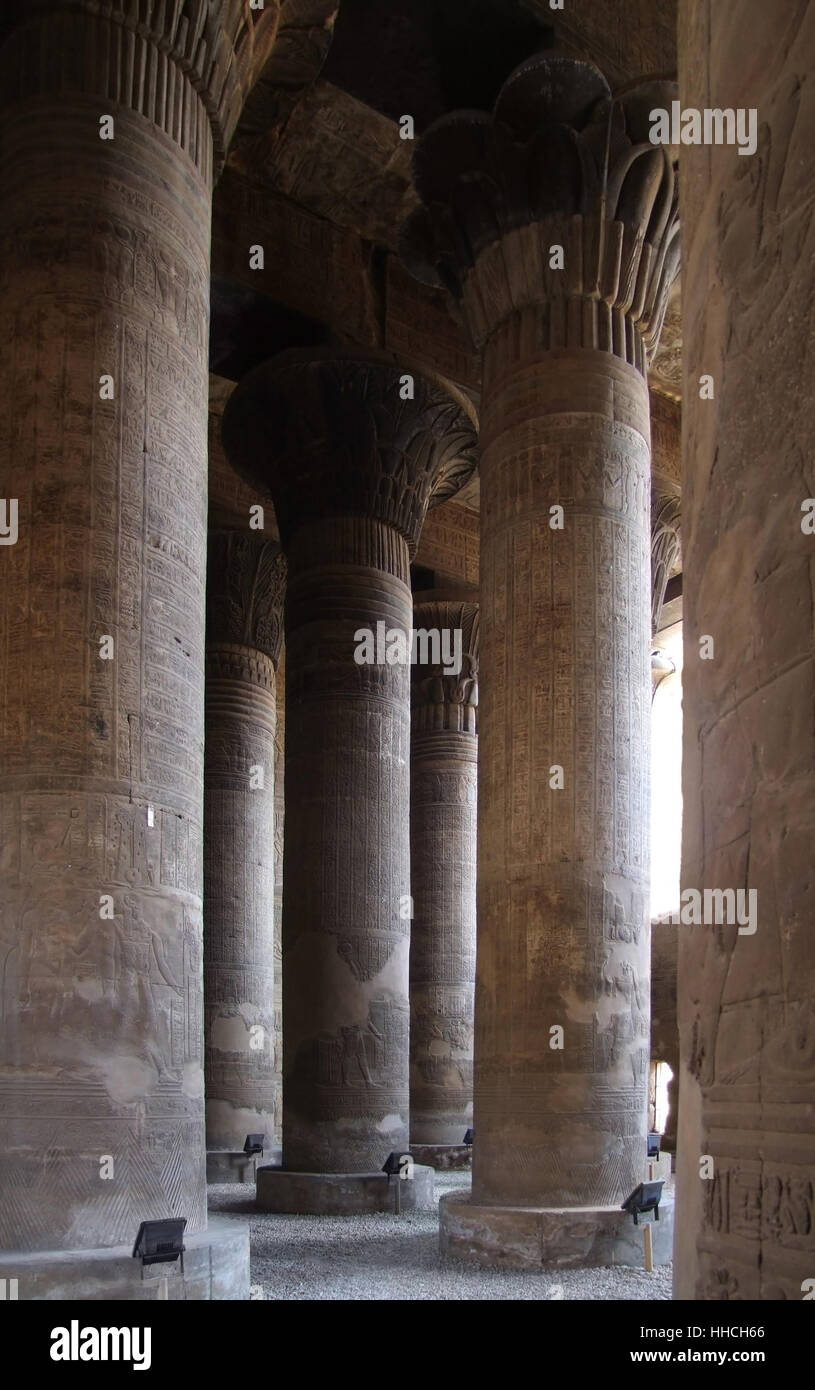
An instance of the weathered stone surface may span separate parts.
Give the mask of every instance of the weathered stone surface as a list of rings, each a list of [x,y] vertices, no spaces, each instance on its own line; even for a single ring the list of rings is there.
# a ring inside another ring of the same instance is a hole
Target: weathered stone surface
[[[133,1240],[122,1246],[7,1254],[0,1254],[0,1279],[16,1279],[19,1300],[74,1302],[95,1301],[194,1301],[217,1300],[240,1301],[249,1299],[249,1228],[214,1216],[203,1233],[184,1234],[184,1274],[179,1263],[146,1267],[142,1278],[141,1261],[132,1257]]]
[[[206,0],[182,0],[169,8],[164,0],[143,0],[138,9],[110,0],[96,0],[91,6],[81,0],[7,0],[0,23],[0,37],[8,63],[4,102],[9,105],[34,94],[53,97],[60,93],[93,93],[161,130],[207,174],[220,169],[247,95],[271,53],[279,21],[280,0],[266,0],[263,9],[250,10],[244,0],[223,0],[215,7]]]
[[[268,136],[234,150],[229,164],[256,179],[264,178],[283,195],[337,226],[350,228],[371,242],[387,245],[394,240],[397,229],[416,201],[410,178],[411,143],[400,139],[398,124],[375,112],[345,92],[322,80],[301,98],[284,127],[278,126]]]
[[[208,1149],[206,1157],[206,1175],[208,1184],[233,1183],[255,1183],[257,1169],[260,1164],[281,1163],[282,1151],[277,1144],[269,1143],[263,1155],[247,1155],[242,1149],[233,1151]]]
[[[451,501],[435,509],[429,513],[422,531],[415,562],[436,572],[442,580],[456,581],[474,589],[478,586],[479,568],[479,542],[480,530],[478,514]]]
[[[286,612],[286,829],[283,882],[284,1056],[283,1166],[290,1172],[359,1173],[379,1169],[390,1151],[406,1148],[408,1136],[408,998],[409,668],[355,661],[359,630],[410,632],[409,562],[429,502],[450,495],[474,468],[474,425],[471,407],[451,388],[414,374],[414,399],[404,399],[404,369],[387,357],[356,358],[288,353],[249,374],[231,399],[224,417],[224,442],[236,469],[266,482],[273,494],[289,567]]]
[[[648,581],[648,402],[643,379],[611,354],[553,353],[529,364],[512,360],[504,334],[490,349],[503,364],[506,389],[484,400],[482,454],[481,689],[479,740],[479,916],[474,1183],[476,1200],[514,1198],[543,1206],[604,1206],[624,1197],[643,1177],[649,1021],[648,836],[650,595]],[[564,531],[549,528],[549,506],[556,502],[566,510]],[[563,1050],[549,1046],[554,1025],[564,1028]],[[563,788],[550,786],[556,767],[563,768]]]
[[[676,0],[616,0],[613,6],[597,3],[565,4],[562,10],[553,10],[548,0],[526,0],[529,9],[554,25],[558,46],[582,58],[588,53],[617,85],[636,80],[645,72],[673,73],[676,66]]]
[[[453,634],[458,633],[461,646],[461,671],[446,675],[442,666],[413,665],[411,697],[411,890],[413,901],[410,950],[411,1144],[460,1144],[472,1121],[472,1074],[475,971],[476,811],[478,663],[478,610],[476,605],[439,601],[414,603],[413,625],[418,633],[450,633],[449,651],[454,651]]]
[[[673,1075],[668,1091],[669,1110],[667,1123],[663,1136],[663,1148],[672,1153],[676,1151],[679,1095],[679,1039],[677,1005],[677,967],[679,934],[684,928],[656,921],[651,923],[651,1061],[664,1061],[670,1065]]]
[[[461,1143],[439,1144],[411,1143],[411,1151],[417,1164],[427,1165],[436,1171],[470,1170],[472,1161],[472,1146]]]
[[[665,1185],[658,1223],[649,1214],[635,1227],[631,1216],[614,1206],[596,1208],[584,1207],[537,1208],[533,1206],[485,1205],[469,1200],[466,1192],[444,1194],[440,1201],[440,1249],[443,1256],[498,1268],[534,1270],[587,1266],[626,1265],[641,1268],[644,1264],[643,1226],[646,1219],[651,1227],[654,1265],[663,1265],[671,1262],[674,1225],[674,1198],[672,1182]]]
[[[591,64],[563,57],[539,55],[518,67],[503,86],[492,114],[457,111],[436,121],[419,141],[414,158],[414,178],[422,203],[405,223],[399,245],[406,268],[422,282],[447,289],[460,306],[474,343],[484,349],[498,325],[514,314],[525,350],[598,349],[614,354],[644,372],[655,351],[679,259],[676,180],[669,148],[649,144],[650,108],[675,96],[673,84],[648,81],[613,100],[605,78]],[[562,264],[551,256],[553,245],[564,251]]]
[[[226,402],[234,389],[235,382],[210,373],[209,382],[208,454],[209,458],[209,503],[208,520],[211,528],[241,531],[256,526],[260,516],[251,509],[260,505],[263,509],[263,528],[256,533],[263,535],[265,539],[280,542],[272,499],[267,490],[248,483],[235,472],[225,454],[221,438],[221,423]]]
[[[256,178],[250,180],[228,166],[219,182],[213,210],[213,273],[245,286],[334,329],[338,340],[373,346],[382,345],[381,312],[371,268],[371,249],[359,236],[285,200]],[[264,247],[264,269],[250,268],[250,246]]]
[[[204,800],[204,970],[207,1149],[239,1149],[250,1132],[266,1134],[270,1145],[280,1122],[275,1106],[280,1059],[275,1056],[274,918],[276,666],[282,646],[285,563],[278,546],[247,530],[209,533],[207,593],[205,789]]]
[[[414,1163],[412,1179],[389,1177],[380,1171],[348,1173],[300,1172],[269,1166],[257,1169],[257,1205],[261,1210],[309,1215],[359,1215],[371,1212],[395,1211],[397,1200],[396,1184],[399,1184],[398,1198],[400,1211],[428,1209],[434,1205],[434,1169]]]
[[[264,64],[259,78],[244,104],[230,155],[230,163],[240,163],[245,159],[247,148],[251,149],[256,165],[268,149],[274,150],[287,129],[289,120],[317,79],[330,46],[340,0],[279,0],[279,16],[273,51]]]
[[[666,587],[671,576],[681,569],[681,494],[680,479],[681,455],[681,411],[678,405],[652,391],[650,398],[651,405],[652,458],[651,479],[651,580],[652,634],[656,634],[660,627]]]
[[[274,900],[274,1047],[275,1051],[274,1094],[274,1112],[275,1118],[274,1141],[277,1146],[282,1144],[282,1066],[283,1044],[282,1011],[282,900],[285,811],[285,650],[278,664],[276,682],[277,721],[275,739],[275,762],[274,767],[275,787],[274,868],[275,877]]]
[[[253,20],[240,0],[213,8],[201,5],[131,5],[32,2],[4,5],[0,38],[2,396],[0,494],[20,499],[20,540],[0,551],[0,871],[0,952],[8,1062],[2,1078],[4,1122],[0,1245],[30,1252],[116,1246],[132,1239],[141,1219],[183,1213],[192,1239],[205,1228],[201,965],[204,569],[206,505],[206,349],[211,184],[252,76],[274,35],[276,5]],[[114,115],[115,138],[100,139],[100,116]],[[112,377],[112,399],[99,389]]]
[[[682,394],[682,329],[680,276],[669,294],[659,343],[649,373],[649,381],[653,390],[665,399],[680,402]]]
[[[481,701],[479,719],[479,839],[473,1204],[601,1211],[621,1201],[645,1176],[649,990],[648,873],[650,428],[645,368],[656,343],[677,260],[676,190],[672,165],[664,150],[631,151],[643,138],[648,107],[666,90],[652,83],[612,104],[604,78],[588,64],[540,57],[518,68],[497,99],[494,119],[459,112],[436,123],[418,145],[414,168],[423,206],[404,230],[404,255],[415,274],[450,289],[483,352],[481,459]],[[549,268],[552,243],[566,250],[563,269]],[[563,529],[551,525],[554,504],[563,508]],[[610,146],[608,182],[600,178],[608,137]],[[586,1257],[596,1238],[587,1230]]]
[[[815,538],[802,532],[802,502],[814,494],[810,448],[815,422],[812,380],[815,310],[815,173],[810,153],[815,119],[815,11],[811,5],[773,11],[753,0],[733,11],[705,0],[682,0],[680,34],[682,105],[759,109],[758,150],[742,159],[731,146],[689,147],[682,156],[682,196],[689,213],[683,276],[686,328],[683,523],[685,583],[683,888],[715,887],[756,890],[757,931],[739,936],[736,926],[680,927],[679,999],[682,1058],[678,1182],[682,1219],[676,1242],[675,1293],[685,1299],[802,1299],[802,1281],[815,1273],[815,1196],[811,1163],[815,1136],[815,881],[811,865],[815,834],[815,674],[812,617]],[[699,660],[699,637],[708,634],[716,640],[714,660]],[[699,399],[701,374],[714,376],[715,400]],[[715,1163],[713,1180],[700,1180],[699,1158],[707,1153]]]

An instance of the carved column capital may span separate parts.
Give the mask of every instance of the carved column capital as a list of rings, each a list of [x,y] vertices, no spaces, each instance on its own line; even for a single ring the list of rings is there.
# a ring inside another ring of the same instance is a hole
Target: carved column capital
[[[240,669],[256,684],[273,683],[283,641],[283,606],[286,582],[286,561],[277,544],[249,531],[218,530],[210,533],[208,540],[207,571],[207,668],[217,667],[217,674],[234,675]]]
[[[105,96],[114,105],[137,111],[163,129],[200,164],[210,162],[203,150],[191,93],[197,93],[211,132],[217,173],[221,168],[245,100],[273,48],[280,16],[280,0],[265,0],[264,9],[251,9],[247,0],[172,0],[128,0],[6,0],[0,20],[0,45],[4,48],[2,105],[11,104],[37,92],[52,96],[66,90]],[[37,60],[58,52],[59,63]]]
[[[271,491],[284,547],[299,528],[312,522],[361,517],[395,529],[414,552],[427,509],[455,494],[476,468],[476,416],[471,403],[449,383],[417,371],[385,354],[347,356],[313,351],[284,353],[251,372],[234,391],[223,416],[223,436],[226,450],[238,472]]]
[[[593,65],[568,57],[540,54],[521,64],[503,85],[492,114],[456,111],[437,120],[419,141],[414,156],[414,181],[422,203],[403,227],[400,248],[405,267],[421,281],[446,288],[458,302],[476,345],[483,348],[498,326],[514,314],[535,311],[534,338],[539,348],[597,348],[614,353],[644,372],[658,342],[669,290],[679,269],[677,182],[671,149],[649,143],[649,112],[654,106],[670,107],[676,85],[650,80],[614,98],[604,77]],[[551,252],[561,246],[563,262]]]
[[[479,610],[477,604],[461,602],[432,601],[414,603],[413,622],[418,659],[412,666],[411,699],[412,736],[438,730],[477,734],[479,627]],[[457,650],[457,642],[451,637],[449,644],[442,647],[442,661],[430,664],[424,659],[426,652],[433,653],[434,634],[460,634],[461,670],[452,675],[446,656]]]
[[[681,551],[681,405],[653,391],[650,397],[652,448],[651,515],[652,634],[658,631],[667,582],[680,561]]]
[[[658,631],[666,587],[680,554],[681,499],[677,493],[661,493],[654,490],[652,494],[651,517],[651,568],[652,590],[652,635]]]

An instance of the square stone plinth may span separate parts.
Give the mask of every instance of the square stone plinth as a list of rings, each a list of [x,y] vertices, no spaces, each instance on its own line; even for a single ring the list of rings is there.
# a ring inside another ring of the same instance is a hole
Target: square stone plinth
[[[644,1226],[647,1221],[651,1228],[654,1265],[670,1264],[672,1254],[674,1202],[672,1185],[665,1184],[658,1222],[650,1215],[641,1217],[636,1227],[631,1216],[616,1207],[546,1208],[482,1205],[471,1201],[468,1191],[445,1194],[440,1201],[440,1254],[465,1262],[486,1266],[539,1271],[548,1268],[593,1267],[620,1265],[644,1268]]]
[[[347,1215],[397,1211],[397,1202],[402,1212],[431,1209],[434,1202],[434,1173],[432,1168],[414,1164],[412,1178],[389,1177],[381,1172],[353,1174],[294,1172],[271,1166],[258,1167],[256,1185],[258,1208],[280,1214]]]
[[[249,1299],[249,1228],[228,1220],[211,1218],[206,1232],[184,1236],[184,1274],[178,1261],[170,1264],[147,1266],[142,1273],[141,1260],[132,1256],[132,1246],[19,1254],[4,1251],[0,1257],[0,1279],[16,1280],[16,1298],[21,1301],[57,1300],[62,1301],[194,1301],[217,1300],[241,1301]]]

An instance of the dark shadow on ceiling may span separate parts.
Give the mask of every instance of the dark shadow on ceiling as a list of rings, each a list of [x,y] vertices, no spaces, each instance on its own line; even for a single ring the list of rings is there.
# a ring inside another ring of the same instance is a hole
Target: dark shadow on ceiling
[[[393,120],[410,113],[419,131],[447,111],[462,108],[490,110],[504,80],[519,63],[536,51],[554,46],[554,29],[525,9],[522,0],[342,0],[331,47],[321,76]]]
[[[238,381],[251,369],[266,359],[290,348],[309,347],[326,343],[329,337],[329,330],[317,321],[279,304],[268,297],[219,277],[211,277],[210,354],[209,361],[210,371],[233,381]]]

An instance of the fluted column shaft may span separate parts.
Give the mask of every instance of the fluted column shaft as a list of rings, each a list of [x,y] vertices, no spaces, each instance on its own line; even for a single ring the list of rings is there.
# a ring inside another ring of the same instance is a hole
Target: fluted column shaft
[[[204,970],[207,1149],[241,1149],[248,1132],[263,1132],[271,1146],[280,1118],[276,1113],[274,935],[276,666],[282,638],[283,562],[276,546],[246,534],[220,533],[210,537],[206,661],[204,847]]]
[[[411,887],[413,902],[410,955],[411,1143],[459,1145],[472,1122],[472,1088],[476,918],[477,640],[477,606],[448,602],[415,604],[413,622],[417,631],[459,633],[462,649],[462,670],[446,675],[443,667],[413,667],[411,742]]]
[[[206,1227],[203,1126],[201,916],[207,356],[210,204],[215,152],[221,157],[239,112],[252,49],[243,7],[231,0],[214,19],[203,6],[194,22],[157,5],[128,5],[32,2],[5,5],[0,26],[0,319],[2,323],[0,495],[19,501],[19,540],[0,550],[0,952],[5,1036],[3,1172],[0,1247],[33,1251],[131,1243],[141,1219],[184,1214],[189,1235]]]

